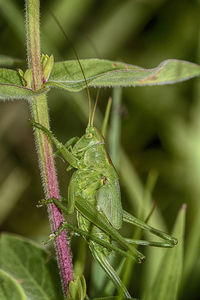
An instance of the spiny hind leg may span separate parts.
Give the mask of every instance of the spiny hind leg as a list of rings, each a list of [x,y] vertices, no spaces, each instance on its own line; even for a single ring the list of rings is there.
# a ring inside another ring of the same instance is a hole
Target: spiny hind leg
[[[177,244],[177,239],[169,235],[164,232],[154,228],[150,226],[141,220],[133,216],[124,210],[123,211],[123,220],[124,222],[132,224],[155,235],[167,241],[167,243],[162,243],[156,242],[158,243],[153,242],[149,242],[148,245],[160,247],[167,247],[166,244],[168,244],[168,247],[172,247]],[[146,241],[141,241],[140,245],[145,245],[144,242]],[[147,246],[147,243],[146,244]]]
[[[91,235],[91,237],[89,240],[89,247],[94,258],[100,265],[113,282],[117,288],[120,288],[123,292],[127,298],[131,298],[131,297],[125,286],[123,284],[121,280],[115,271],[106,258],[111,253],[111,249],[109,249],[99,243],[96,239],[99,239],[99,241],[111,245],[110,237],[97,227],[92,224],[84,217],[78,213],[78,218],[79,227],[83,230],[89,235]]]

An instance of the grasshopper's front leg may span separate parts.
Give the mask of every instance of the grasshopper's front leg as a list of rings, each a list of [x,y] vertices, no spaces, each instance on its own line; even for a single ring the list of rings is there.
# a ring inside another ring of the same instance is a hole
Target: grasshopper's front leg
[[[78,137],[73,137],[67,141],[64,145],[67,149],[68,150],[71,152],[72,148],[72,145],[76,143],[79,139]],[[60,153],[59,149],[58,152],[57,150],[54,154],[54,157],[57,157]]]
[[[52,132],[51,132],[45,127],[39,123],[32,121],[32,125],[38,129],[42,130],[44,133],[44,134],[48,136],[50,140],[54,143],[56,147],[63,156],[66,161],[73,167],[78,169],[80,166],[80,162],[65,146],[65,145],[58,141],[56,137],[54,136]]]

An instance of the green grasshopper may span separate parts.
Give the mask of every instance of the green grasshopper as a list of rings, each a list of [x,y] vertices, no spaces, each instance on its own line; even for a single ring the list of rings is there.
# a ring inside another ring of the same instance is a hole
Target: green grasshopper
[[[55,235],[56,236],[66,227],[84,236],[87,240],[93,256],[105,271],[116,286],[120,287],[127,298],[132,298],[128,292],[113,268],[109,263],[107,257],[113,249],[125,257],[130,257],[140,263],[146,258],[136,249],[131,244],[161,247],[172,247],[177,244],[177,240],[163,232],[151,227],[144,222],[132,216],[122,208],[119,180],[118,175],[108,153],[103,135],[97,128],[93,126],[95,107],[91,118],[90,116],[85,133],[81,138],[71,138],[64,146],[49,130],[38,123],[32,122],[35,127],[43,131],[54,144],[63,157],[69,164],[69,168],[75,169],[69,184],[68,191],[67,208],[59,201],[55,199],[50,199],[48,203],[54,202],[60,209],[68,213],[73,213],[76,207],[77,213],[78,228],[68,224],[64,223]],[[122,226],[123,221],[130,223],[144,230],[146,230],[164,239],[167,242],[152,242],[140,240],[132,240],[123,238],[118,231]],[[123,249],[119,248],[111,244],[114,239]]]
[[[71,215],[76,207],[77,213],[78,228],[65,222],[60,227],[58,231],[53,235],[53,239],[57,237],[61,231],[67,228],[85,237],[88,243],[93,256],[117,287],[122,290],[126,298],[132,298],[119,277],[107,259],[108,256],[113,250],[126,257],[130,257],[140,263],[145,259],[144,255],[136,249],[133,245],[140,245],[170,248],[177,244],[177,240],[169,235],[150,226],[126,212],[122,209],[120,188],[118,175],[108,153],[103,135],[93,124],[98,97],[96,99],[93,112],[91,114],[91,99],[87,81],[76,51],[72,45],[75,54],[85,81],[89,103],[89,121],[84,135],[80,138],[71,138],[65,145],[58,141],[54,134],[40,124],[33,121],[32,124],[38,129],[42,130],[55,145],[58,151],[69,164],[67,170],[71,169],[75,169],[68,187],[68,191],[67,208],[58,199],[50,199],[44,202],[45,204],[54,203],[64,212]],[[164,239],[167,242],[154,242],[142,240],[125,239],[119,234],[118,230],[122,227],[123,221],[134,225]],[[65,38],[69,40],[68,37],[59,23],[55,16],[51,13],[53,18],[64,34]],[[124,249],[112,244],[112,240],[118,243]],[[105,114],[104,124],[107,123]]]

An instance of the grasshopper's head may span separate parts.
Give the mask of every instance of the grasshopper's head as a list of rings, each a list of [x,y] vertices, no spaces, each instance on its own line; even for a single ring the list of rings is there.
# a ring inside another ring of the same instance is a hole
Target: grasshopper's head
[[[95,127],[90,125],[88,125],[85,132],[85,138],[89,141],[93,141],[95,143],[99,142],[103,142],[103,140],[104,140],[102,135],[99,130]]]
[[[90,125],[88,125],[85,131],[85,133],[82,138],[82,143],[84,140],[84,144],[88,146],[92,146],[92,145],[100,143],[104,143],[104,139],[102,135],[99,130],[95,127]]]
[[[85,131],[85,133],[78,141],[74,147],[74,150],[76,150],[80,151],[82,149],[95,145],[100,143],[104,143],[104,139],[102,135],[99,130],[95,127],[90,125],[88,125]]]

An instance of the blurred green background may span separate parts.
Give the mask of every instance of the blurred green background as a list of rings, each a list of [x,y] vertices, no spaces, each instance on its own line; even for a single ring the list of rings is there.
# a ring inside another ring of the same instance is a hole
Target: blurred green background
[[[123,206],[130,209],[134,215],[138,215],[143,204],[141,203],[148,174],[154,170],[159,174],[153,195],[157,205],[156,210],[159,218],[153,215],[150,224],[160,226],[168,232],[172,229],[177,213],[183,203],[188,203],[185,241],[184,264],[179,299],[199,299],[200,261],[200,121],[200,95],[199,78],[174,85],[159,87],[140,87],[123,89],[122,104],[119,110],[121,118],[121,144],[129,160],[128,165],[136,178],[128,188],[126,176],[130,172],[123,163],[119,169],[121,181]],[[162,61],[169,58],[175,58],[200,63],[200,40],[199,29],[200,1],[196,0],[108,0],[53,0],[41,1],[41,30],[42,52],[54,55],[56,61],[75,58],[71,47],[50,15],[49,9],[55,14],[72,41],[80,58],[96,57],[121,61],[149,68],[155,67]],[[37,209],[36,204],[43,196],[32,130],[28,120],[30,116],[28,104],[21,100],[13,102],[0,102],[0,216],[1,230],[15,233],[29,237],[38,241],[46,240],[49,233],[49,225],[45,208]],[[74,136],[82,136],[87,122],[87,102],[86,93],[72,94],[54,89],[49,95],[49,108],[52,130],[60,140],[65,141]],[[12,0],[0,0],[0,54],[12,56],[23,60],[19,67],[26,68],[26,42],[24,28],[24,9],[22,1]],[[151,253],[147,254],[145,265],[134,268],[133,281],[135,296],[141,295],[145,284],[150,280],[148,276],[148,261],[156,263],[151,257]],[[68,182],[71,175],[65,172],[65,165],[61,159],[57,159],[58,173],[61,193],[66,196]],[[111,89],[102,89],[99,102],[99,108],[103,115],[108,97],[113,94]],[[152,250],[155,258],[160,249]],[[87,278],[92,282],[91,275],[87,272]],[[92,95],[97,94],[93,88]]]

